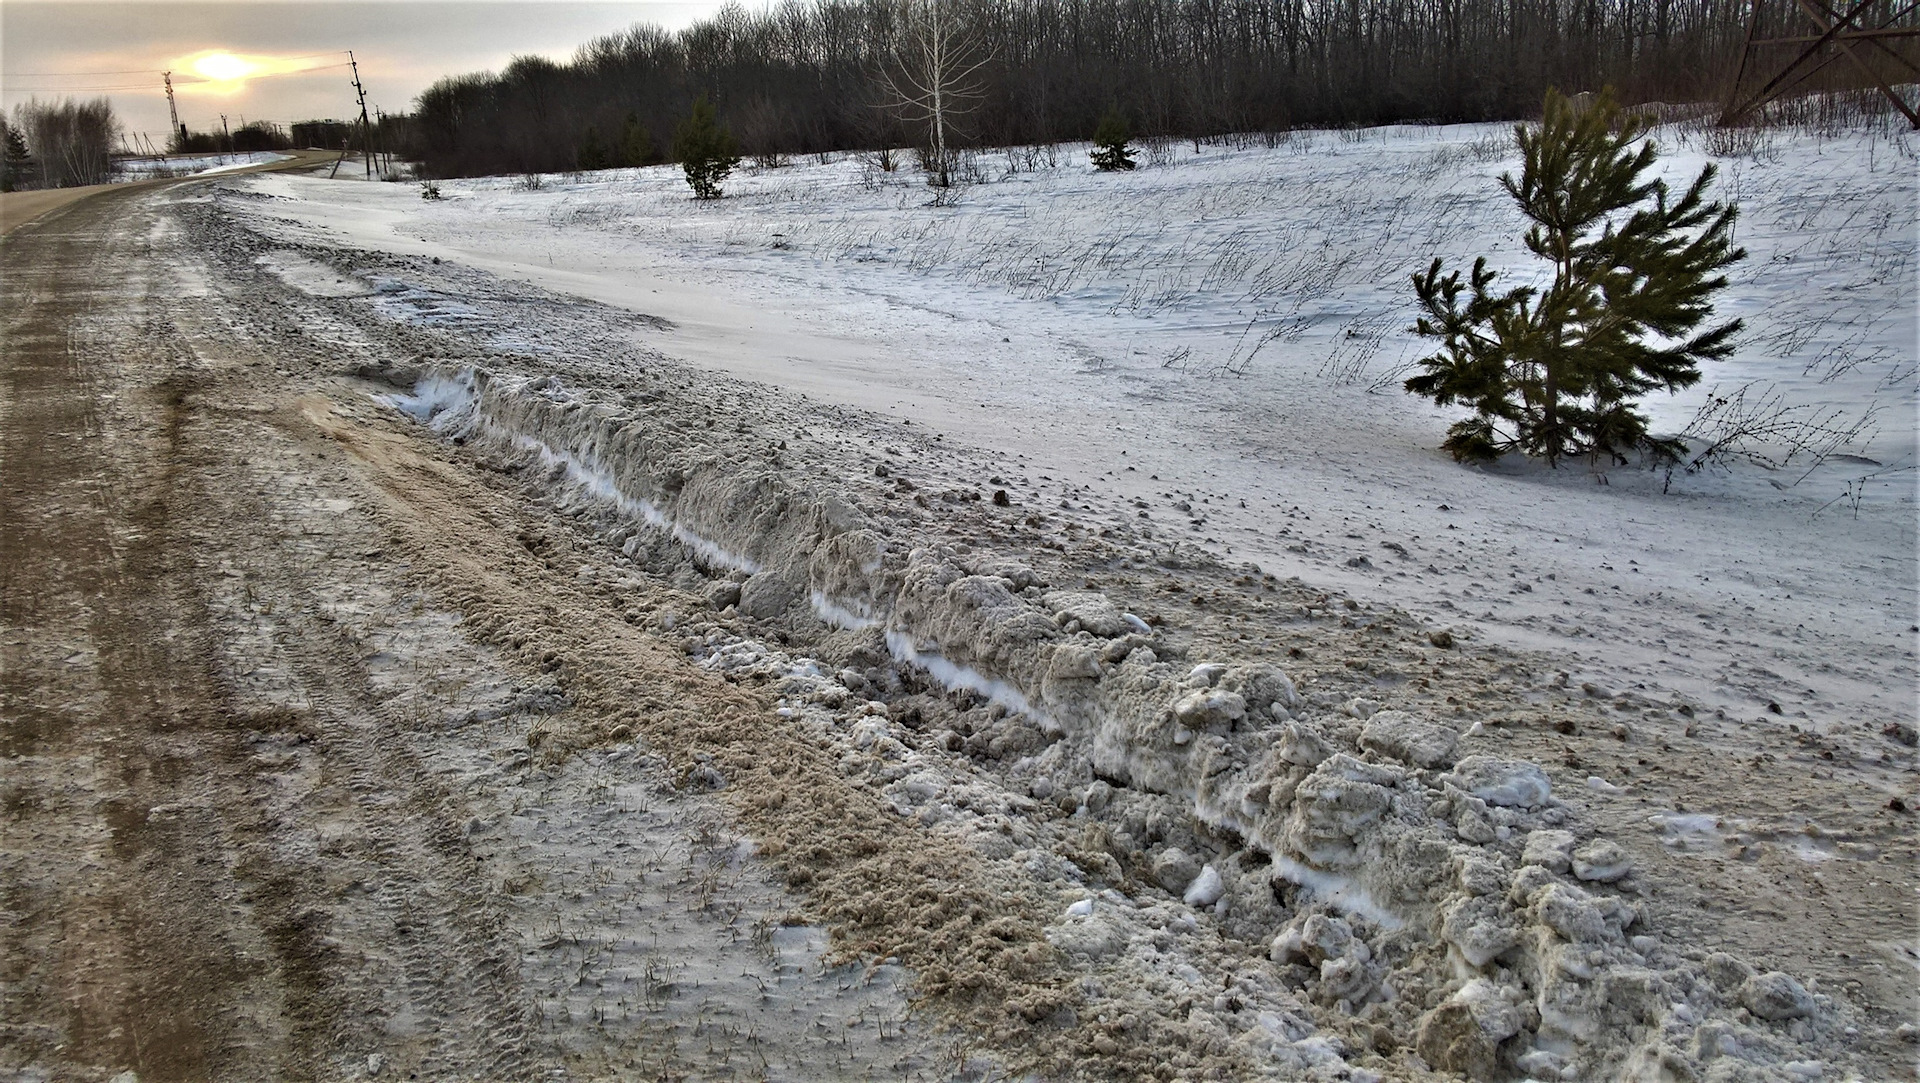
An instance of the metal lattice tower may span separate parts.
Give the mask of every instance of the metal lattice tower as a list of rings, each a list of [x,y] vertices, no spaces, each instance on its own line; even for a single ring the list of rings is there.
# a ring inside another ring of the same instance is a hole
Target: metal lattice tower
[[[1793,0],[1788,9],[1812,29],[1797,25],[1780,28],[1786,32],[1763,31],[1764,0],[1752,0],[1747,35],[1739,64],[1720,119],[1721,126],[1735,125],[1765,104],[1789,92],[1829,66],[1843,60],[1905,115],[1915,129],[1920,130],[1920,114],[1893,89],[1884,72],[1890,65],[1920,79],[1920,67],[1911,56],[1910,42],[1920,41],[1920,26],[1911,18],[1920,7],[1920,0],[1842,0],[1838,9],[1826,0]],[[1750,77],[1772,72],[1757,89],[1746,92]],[[1774,62],[1764,68],[1758,61],[1763,57]],[[1797,46],[1781,62],[1782,51]]]
[[[184,144],[186,133],[178,118],[174,89],[171,80],[171,71],[162,72],[174,136],[169,139],[177,138]]]

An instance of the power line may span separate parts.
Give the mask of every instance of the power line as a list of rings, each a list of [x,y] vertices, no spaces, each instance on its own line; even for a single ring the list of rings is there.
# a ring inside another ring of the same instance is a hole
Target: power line
[[[92,93],[118,91],[157,90],[162,89],[158,83],[144,82],[138,84],[106,85],[17,86],[6,86],[0,88],[9,94],[46,92],[51,93]]]
[[[160,87],[163,72],[154,72],[155,80],[135,83],[74,84],[70,83],[40,83],[21,85],[0,81],[0,88],[10,93],[33,92],[97,92],[121,90],[152,90]],[[181,87],[241,82],[315,73],[350,67],[348,61],[288,71],[260,73],[230,80],[213,79],[204,77],[176,77],[175,85]],[[0,80],[5,80],[11,76],[0,76]]]
[[[349,61],[284,71],[263,72],[239,77],[234,79],[219,79],[195,74],[192,83],[215,83],[238,82],[332,70],[351,66]]]
[[[120,70],[81,72],[14,72],[0,73],[0,78],[73,78],[118,75],[163,75],[163,69],[126,69]],[[319,53],[272,58],[281,62],[333,56],[348,55],[348,50],[336,50]],[[340,62],[335,64],[300,70],[323,70],[327,67],[346,67],[348,62]]]
[[[81,72],[5,73],[0,74],[0,78],[25,77],[46,77],[53,78],[143,74],[160,74],[159,69],[132,69],[113,71]]]

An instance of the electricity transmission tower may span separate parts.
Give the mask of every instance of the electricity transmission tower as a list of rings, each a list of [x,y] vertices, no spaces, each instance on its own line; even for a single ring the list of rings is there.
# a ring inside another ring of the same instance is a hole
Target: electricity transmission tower
[[[173,135],[169,142],[177,139],[180,146],[184,149],[187,135],[185,128],[179,121],[178,116],[173,85],[171,81],[171,71],[167,71],[162,73],[168,102]]]
[[[1920,39],[1919,0],[1840,0],[1839,8],[1825,0],[1792,0],[1783,15],[1770,18],[1764,0],[1752,0],[1747,35],[1739,64],[1720,119],[1722,127],[1737,124],[1769,102],[1789,92],[1838,61],[1845,60],[1856,76],[1873,85],[1920,131],[1920,114],[1891,87],[1893,82],[1909,82],[1920,76],[1920,64],[1914,63],[1912,43]],[[1743,93],[1750,76],[1768,76],[1756,90]],[[1907,74],[1889,80],[1888,69]]]

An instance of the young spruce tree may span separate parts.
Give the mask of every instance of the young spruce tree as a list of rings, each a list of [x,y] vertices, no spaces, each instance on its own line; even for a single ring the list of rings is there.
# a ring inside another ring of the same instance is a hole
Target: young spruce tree
[[[1122,171],[1133,170],[1136,166],[1128,146],[1131,136],[1127,123],[1117,109],[1109,109],[1097,126],[1093,141],[1095,147],[1090,156],[1093,165],[1100,171]]]
[[[1458,460],[1486,462],[1514,449],[1553,464],[1574,455],[1625,463],[1624,452],[1640,449],[1660,459],[1679,454],[1678,441],[1652,437],[1636,400],[1656,388],[1674,392],[1699,382],[1699,362],[1727,357],[1742,321],[1733,320],[1695,332],[1713,313],[1712,296],[1727,284],[1721,271],[1746,255],[1730,239],[1738,208],[1705,199],[1716,170],[1710,163],[1676,201],[1664,182],[1646,177],[1658,157],[1646,119],[1626,114],[1605,91],[1584,111],[1549,89],[1540,126],[1515,126],[1524,166],[1519,181],[1503,174],[1501,183],[1531,223],[1522,240],[1527,250],[1553,266],[1552,283],[1494,292],[1495,274],[1478,258],[1467,281],[1456,271],[1443,276],[1441,259],[1412,279],[1423,312],[1416,333],[1442,340],[1442,351],[1419,362],[1424,371],[1405,382],[1406,390],[1444,404],[1471,406],[1476,415],[1453,425],[1443,446]]]
[[[720,185],[739,162],[736,142],[730,131],[718,124],[713,107],[704,96],[694,103],[690,117],[678,126],[672,145],[673,154],[681,163],[687,180],[697,199],[716,199],[722,195]]]

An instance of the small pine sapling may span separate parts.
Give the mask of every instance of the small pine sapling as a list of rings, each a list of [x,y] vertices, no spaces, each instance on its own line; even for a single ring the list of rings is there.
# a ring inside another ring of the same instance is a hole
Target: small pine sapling
[[[1405,382],[1405,389],[1442,405],[1465,404],[1475,415],[1452,426],[1443,447],[1459,461],[1488,462],[1511,450],[1544,458],[1550,466],[1578,455],[1625,464],[1624,452],[1639,449],[1661,463],[1683,453],[1678,441],[1653,437],[1635,403],[1652,390],[1679,391],[1700,381],[1699,363],[1729,356],[1740,319],[1696,331],[1713,313],[1712,298],[1728,281],[1720,272],[1746,255],[1731,242],[1738,207],[1705,200],[1717,170],[1709,163],[1676,201],[1664,181],[1644,177],[1658,158],[1646,118],[1624,114],[1607,91],[1583,109],[1549,89],[1540,126],[1515,126],[1524,166],[1519,180],[1504,174],[1500,182],[1531,223],[1522,240],[1527,250],[1554,267],[1551,284],[1493,291],[1496,275],[1480,257],[1464,282],[1459,271],[1443,275],[1439,258],[1412,280],[1422,313],[1413,330],[1442,341],[1442,351],[1418,362],[1423,371]]]
[[[1095,148],[1090,155],[1092,163],[1099,171],[1130,171],[1137,167],[1128,145],[1132,136],[1125,119],[1117,109],[1110,109],[1099,122],[1094,137]]]
[[[740,162],[735,139],[730,131],[718,123],[711,103],[703,96],[694,103],[690,116],[677,127],[672,147],[674,155],[680,161],[688,183],[697,199],[706,200],[721,198],[721,183]]]

